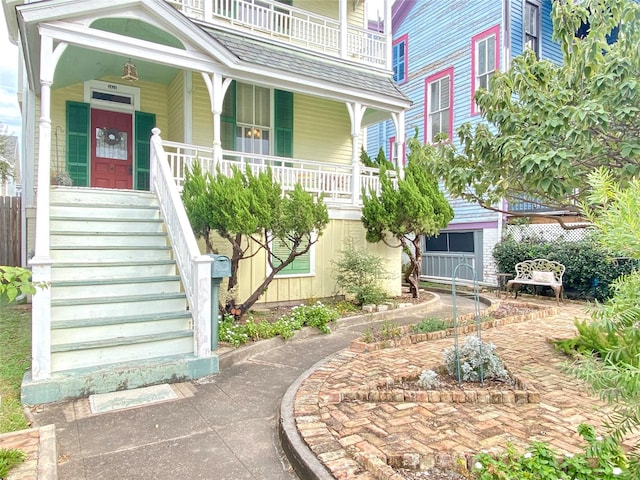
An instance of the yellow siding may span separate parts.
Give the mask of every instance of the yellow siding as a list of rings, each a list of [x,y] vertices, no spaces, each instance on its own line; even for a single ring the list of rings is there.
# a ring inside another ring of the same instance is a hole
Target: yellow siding
[[[351,129],[349,115],[345,104],[328,100],[312,97],[306,95],[296,94],[294,98],[294,157],[300,159],[337,163],[350,164],[352,151],[351,144]]]
[[[179,72],[168,87],[168,117],[169,129],[168,136],[161,134],[165,139],[173,141],[180,142],[184,142],[184,110],[183,106],[184,102],[184,76],[183,72]]]
[[[330,1],[332,0],[294,0],[293,5],[294,7],[328,17],[337,20],[339,17],[339,4],[338,0]]]
[[[339,2],[336,0],[294,0],[293,5],[294,7],[318,14],[333,19],[337,21],[339,18]],[[365,11],[364,1],[359,1],[357,8],[354,9],[354,0],[347,0],[347,17],[350,24],[362,27],[363,26]]]
[[[83,84],[78,84],[51,91],[51,126],[52,130],[51,149],[51,169],[52,173],[61,172],[65,171],[66,159],[66,101],[84,102]],[[37,113],[37,118],[39,118],[39,111]],[[36,162],[38,157],[36,152]]]
[[[350,239],[355,245],[384,259],[390,277],[383,286],[391,296],[399,296],[401,291],[401,249],[392,249],[382,243],[372,244],[366,242],[364,229],[360,221],[348,220],[331,220],[323,234],[315,246],[315,275],[310,277],[276,278],[268,288],[265,294],[259,299],[258,303],[301,301],[310,298],[326,298],[336,294],[336,285],[331,261],[337,259],[338,253],[346,248]],[[243,302],[266,277],[266,262],[264,251],[249,260],[240,262],[238,301]],[[231,255],[231,250],[228,242],[214,234],[212,238],[214,247],[220,254]],[[203,250],[203,241],[200,246]]]
[[[204,146],[212,146],[213,142],[213,115],[211,111],[211,106],[209,94],[201,74],[195,73],[192,76],[192,123],[193,127],[192,138],[193,145]]]

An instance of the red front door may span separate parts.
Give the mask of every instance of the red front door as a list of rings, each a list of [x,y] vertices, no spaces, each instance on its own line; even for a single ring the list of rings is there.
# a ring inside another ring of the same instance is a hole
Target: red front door
[[[132,114],[92,109],[91,114],[91,186],[96,187],[124,189],[132,189],[132,154]]]

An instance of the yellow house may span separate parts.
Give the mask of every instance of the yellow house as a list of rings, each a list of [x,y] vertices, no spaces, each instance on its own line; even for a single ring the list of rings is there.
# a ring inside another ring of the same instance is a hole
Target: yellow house
[[[382,33],[367,29],[366,0],[161,0],[27,1],[3,0],[9,32],[19,46],[23,63],[21,101],[23,117],[22,168],[25,186],[26,246],[35,281],[50,284],[33,296],[33,366],[23,382],[23,402],[37,403],[175,379],[198,377],[219,371],[211,340],[210,257],[203,255],[188,223],[180,197],[185,168],[198,158],[206,170],[228,172],[233,164],[260,170],[271,167],[285,191],[300,182],[310,193],[323,194],[331,218],[328,227],[303,262],[276,278],[260,302],[276,302],[326,297],[336,293],[330,262],[350,239],[384,258],[393,277],[386,287],[392,295],[400,292],[400,250],[366,244],[361,219],[361,188],[378,186],[378,172],[358,163],[365,126],[390,118],[395,123],[399,143],[404,137],[404,113],[410,102],[393,85],[391,67],[391,28]],[[244,271],[239,271],[240,299],[245,297],[266,277],[266,258],[256,256]],[[386,2],[384,25],[390,27],[391,2]]]

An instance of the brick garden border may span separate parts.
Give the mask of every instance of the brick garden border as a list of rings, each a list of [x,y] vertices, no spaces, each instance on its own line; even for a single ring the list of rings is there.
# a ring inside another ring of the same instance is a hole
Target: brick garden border
[[[453,328],[426,333],[410,333],[414,325],[405,325],[397,328],[399,328],[400,334],[399,338],[384,340],[373,342],[365,342],[362,338],[353,340],[348,349],[355,352],[363,353],[377,351],[385,348],[406,346],[432,340],[437,340],[454,336]],[[538,305],[525,302],[511,303],[511,305],[536,309],[535,311],[524,314],[517,315],[481,322],[481,327],[483,330],[545,317],[558,314],[560,308],[556,307],[549,307],[545,308]],[[458,326],[458,332],[462,335],[472,333],[476,331],[476,327],[475,323]],[[473,312],[458,317],[458,322],[464,322],[474,319],[476,314]],[[486,309],[482,314],[489,315],[496,310],[502,302],[496,302]],[[445,320],[451,321],[452,317]]]

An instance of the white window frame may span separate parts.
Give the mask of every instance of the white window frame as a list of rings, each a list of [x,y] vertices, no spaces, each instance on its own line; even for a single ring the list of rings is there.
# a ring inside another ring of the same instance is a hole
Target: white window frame
[[[532,48],[529,41],[527,41],[527,37],[530,36],[535,38],[537,43],[537,48],[533,49],[536,54],[537,58],[541,57],[542,50],[541,39],[542,41],[541,26],[541,6],[539,1],[535,0],[525,0],[523,7],[523,48]],[[527,9],[530,7],[536,10],[535,26],[534,24],[535,31],[533,35],[529,30],[529,19],[527,15]]]
[[[128,113],[132,113],[135,111],[140,111],[140,88],[136,87],[109,82],[94,80],[84,82],[84,102],[90,104],[91,108],[98,108],[103,110],[118,111]],[[131,98],[132,102],[128,104],[97,99],[93,98],[93,92],[98,92],[108,94],[114,94]]]
[[[426,93],[425,91],[427,109],[425,117],[427,121],[426,126],[425,139],[426,143],[433,143],[434,137],[440,133],[447,133],[449,141],[452,140],[453,133],[452,129],[453,117],[453,66],[427,78],[426,83]],[[446,82],[449,92],[447,96],[447,107],[443,109],[441,104],[437,110],[432,110],[434,103],[434,99],[431,93],[431,86],[437,84],[438,86],[438,104],[442,98],[442,82]],[[433,129],[433,117],[437,115],[440,117],[440,130],[434,134]],[[444,126],[442,121],[442,115],[444,111],[449,111],[449,118]]]

